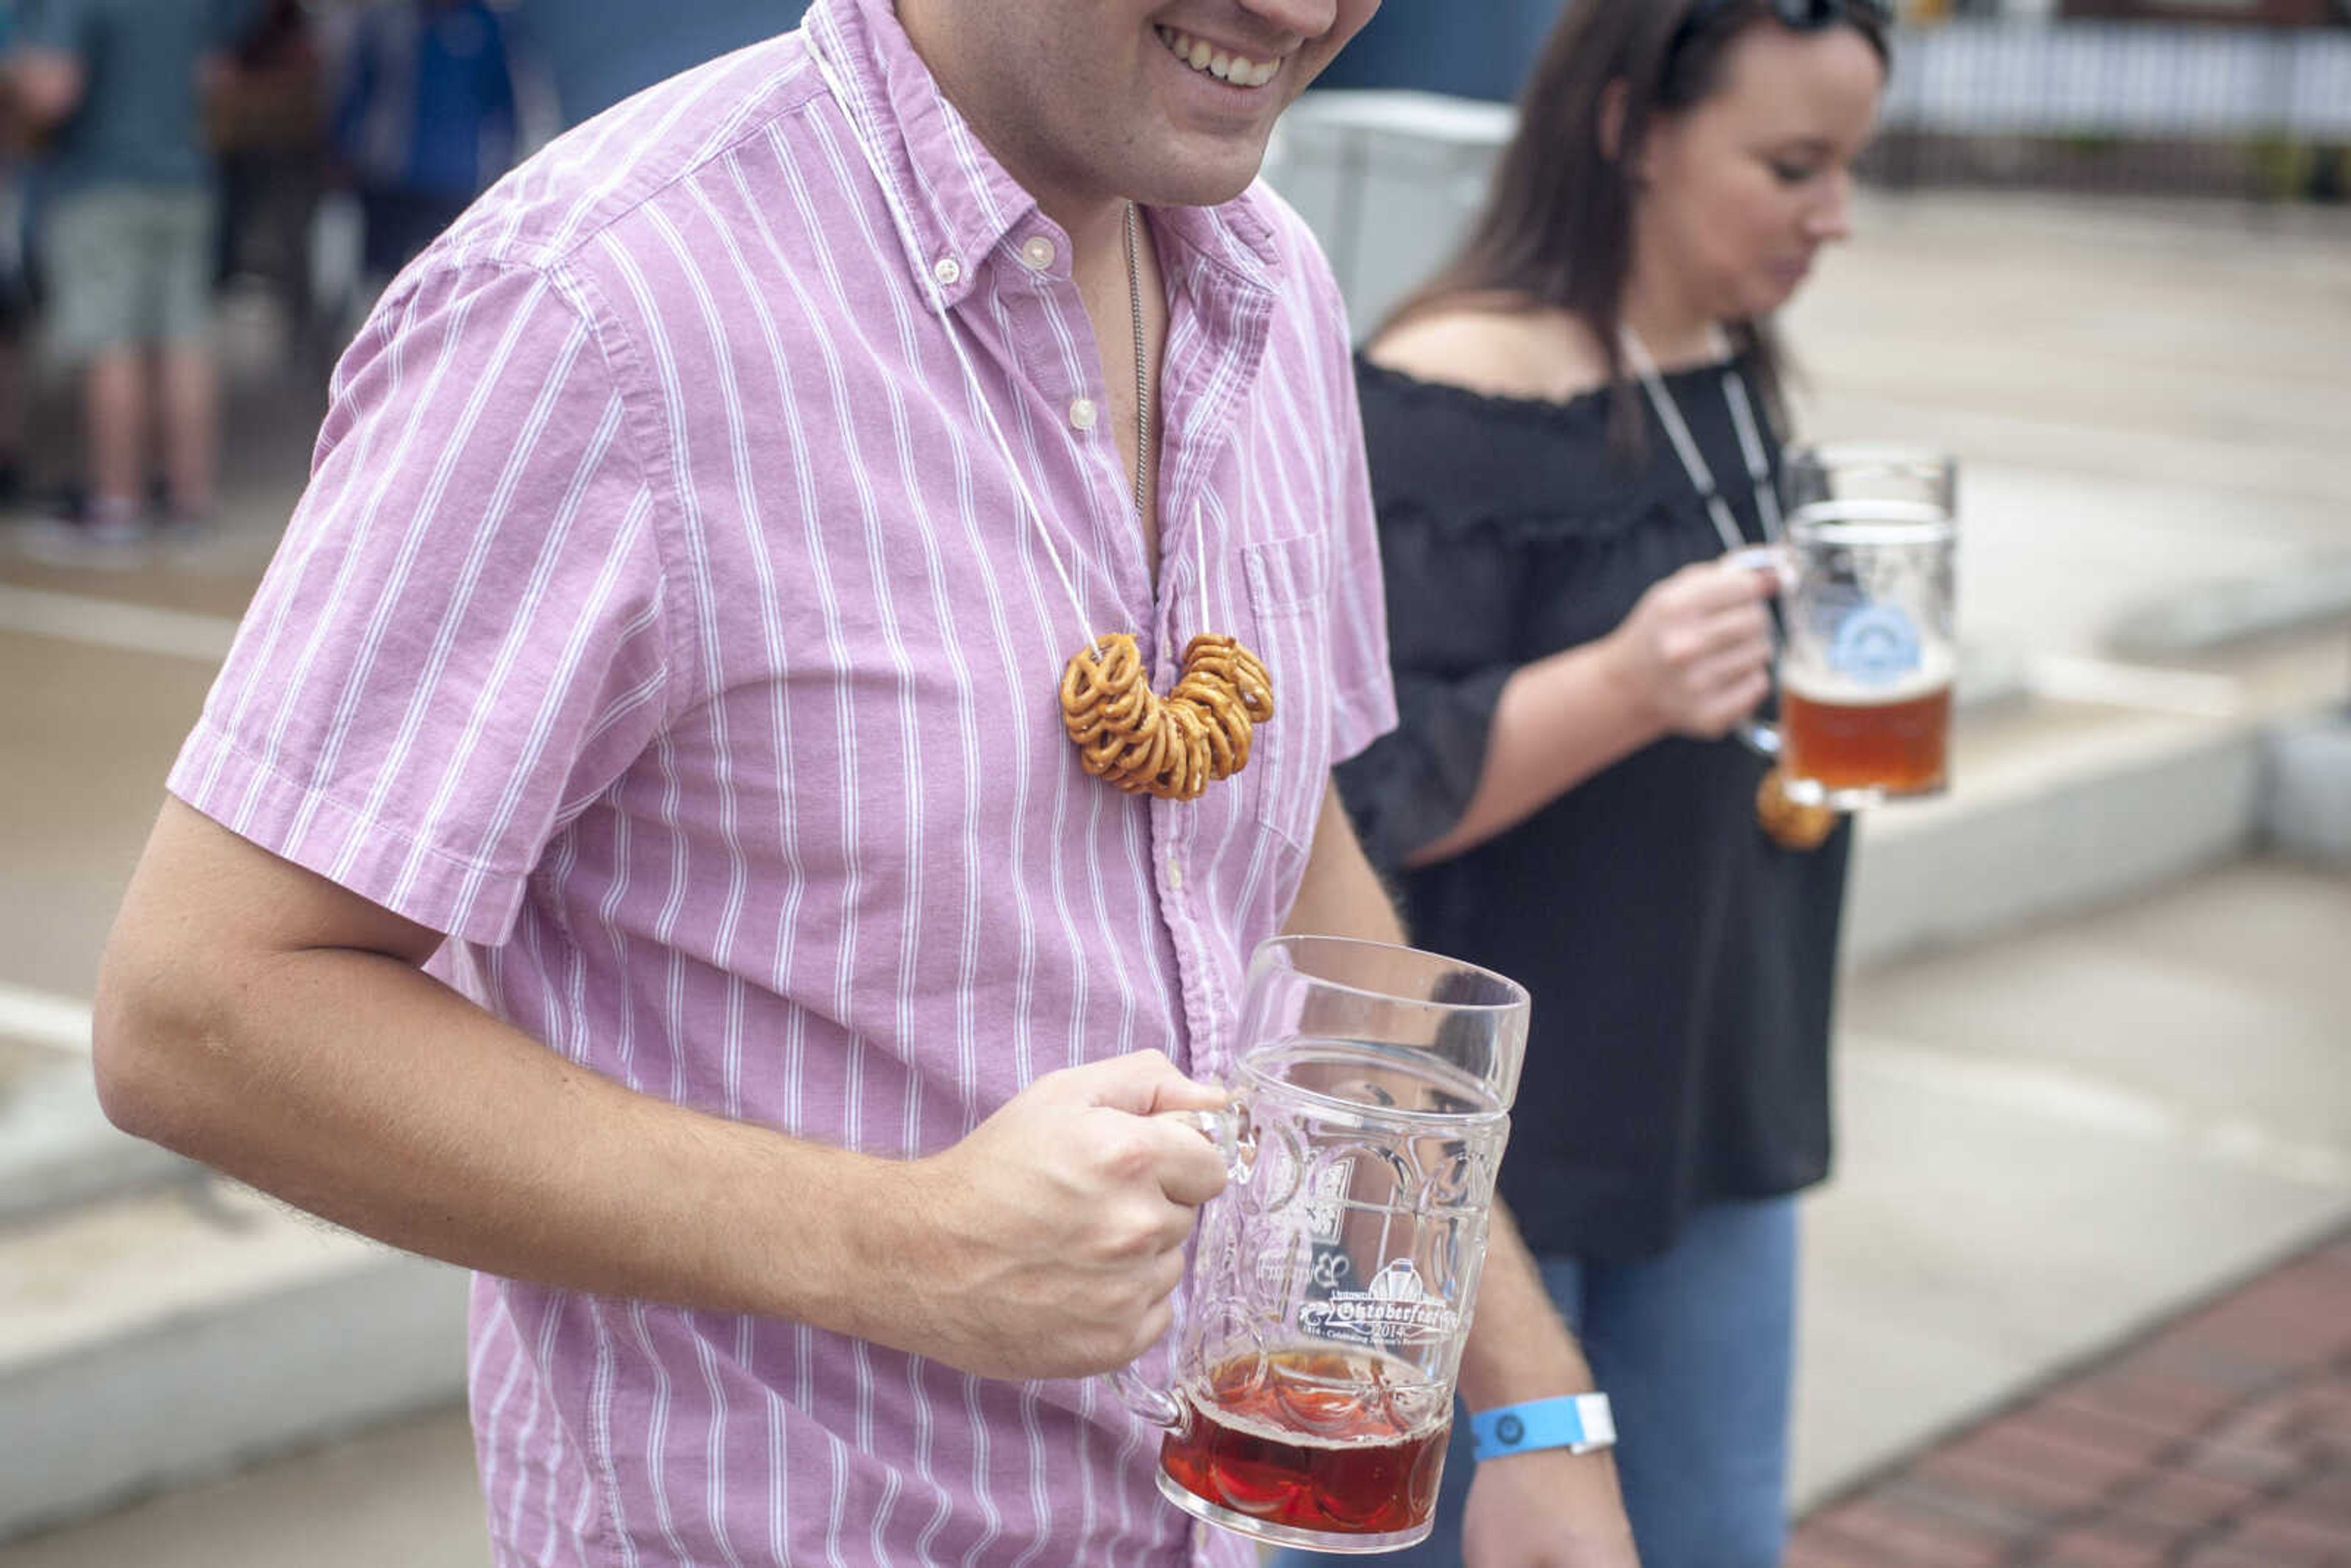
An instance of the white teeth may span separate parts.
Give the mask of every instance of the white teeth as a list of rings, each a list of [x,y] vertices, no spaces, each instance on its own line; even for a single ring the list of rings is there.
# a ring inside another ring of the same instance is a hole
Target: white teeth
[[[1163,25],[1156,28],[1157,36],[1172,54],[1196,70],[1209,74],[1234,85],[1252,88],[1265,85],[1278,73],[1280,61],[1258,62],[1215,48],[1211,44]]]

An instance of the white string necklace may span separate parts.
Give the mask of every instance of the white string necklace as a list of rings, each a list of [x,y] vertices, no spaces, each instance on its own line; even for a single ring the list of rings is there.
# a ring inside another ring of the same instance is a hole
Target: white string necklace
[[[1165,696],[1151,690],[1133,633],[1097,633],[1041,507],[989,402],[945,292],[961,268],[925,267],[910,220],[883,172],[852,98],[820,47],[810,53],[851,123],[852,133],[883,199],[905,256],[917,269],[926,302],[941,325],[967,386],[1073,609],[1086,645],[1065,664],[1058,694],[1064,727],[1087,772],[1127,792],[1187,801],[1248,765],[1255,728],[1274,715],[1271,676],[1261,660],[1231,636],[1202,631],[1187,643],[1177,680]],[[1139,215],[1130,201],[1123,215],[1137,380],[1137,440],[1134,503],[1139,527],[1147,507],[1151,413],[1136,239]],[[1208,614],[1205,512],[1195,508],[1202,623]]]
[[[1655,361],[1632,326],[1622,327],[1623,346],[1722,541],[1726,557],[1748,549],[1734,517]],[[1823,805],[1800,803],[1789,796],[1782,769],[1776,764],[1764,774],[1756,789],[1755,810],[1761,829],[1783,849],[1800,852],[1817,850],[1835,829],[1837,814]],[[1779,544],[1783,530],[1782,514],[1760,428],[1743,378],[1733,361],[1723,374],[1724,393],[1741,446],[1767,543]]]
[[[1706,507],[1728,555],[1747,548],[1734,517],[1656,364],[1635,330],[1628,323],[1622,328],[1623,346],[1687,473]],[[1782,521],[1764,444],[1743,376],[1733,362],[1723,375],[1724,393],[1740,441],[1768,544],[1778,543],[1782,532]]]

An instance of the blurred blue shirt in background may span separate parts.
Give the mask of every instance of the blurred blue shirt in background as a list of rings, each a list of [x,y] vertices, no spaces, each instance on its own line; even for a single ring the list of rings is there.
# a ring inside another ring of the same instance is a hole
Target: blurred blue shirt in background
[[[80,102],[52,133],[46,154],[47,177],[57,189],[117,184],[195,187],[210,178],[211,161],[203,129],[197,68],[205,56],[222,56],[234,45],[254,9],[250,0],[37,0],[17,8],[17,43],[75,57],[88,72]]]
[[[552,86],[562,121],[575,125],[643,89],[708,59],[797,26],[805,8],[804,0],[515,0],[511,17],[518,44],[528,50]]]

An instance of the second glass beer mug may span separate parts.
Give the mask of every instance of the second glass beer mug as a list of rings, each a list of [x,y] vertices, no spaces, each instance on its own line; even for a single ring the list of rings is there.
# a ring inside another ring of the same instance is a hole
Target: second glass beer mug
[[[1951,698],[1957,663],[1954,632],[1955,524],[1943,506],[1893,500],[1847,500],[1813,503],[1790,517],[1781,563],[1787,578],[1779,674],[1780,723],[1754,732],[1759,748],[1778,754],[1789,798],[1848,810],[1892,798],[1938,793],[1948,786]]]
[[[1172,1388],[1151,1388],[1130,1370],[1117,1379],[1128,1402],[1164,1428],[1158,1481],[1163,1494],[1196,1517],[1268,1542],[1336,1552],[1383,1552],[1414,1544],[1429,1533],[1487,1235],[1488,1217],[1524,1048],[1529,998],[1520,986],[1494,973],[1407,947],[1307,936],[1265,943],[1250,967],[1229,1112],[1200,1120],[1227,1153],[1232,1184],[1203,1211],[1186,1309],[1172,1336]]]

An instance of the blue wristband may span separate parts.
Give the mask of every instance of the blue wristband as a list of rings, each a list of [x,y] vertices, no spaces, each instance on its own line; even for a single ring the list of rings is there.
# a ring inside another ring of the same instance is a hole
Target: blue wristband
[[[1590,1393],[1501,1406],[1473,1416],[1470,1427],[1475,1440],[1474,1458],[1479,1461],[1513,1453],[1563,1447],[1580,1455],[1613,1446],[1616,1437],[1610,1403],[1604,1394]]]

